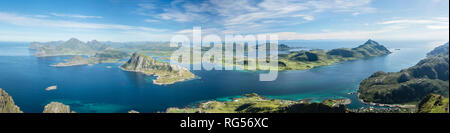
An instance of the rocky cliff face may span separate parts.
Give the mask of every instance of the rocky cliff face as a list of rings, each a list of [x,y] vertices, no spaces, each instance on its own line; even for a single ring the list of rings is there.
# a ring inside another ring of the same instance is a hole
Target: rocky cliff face
[[[18,106],[16,106],[11,96],[9,96],[9,94],[0,88],[0,113],[23,113]]]
[[[44,109],[43,113],[75,113],[71,111],[69,106],[58,102],[51,102],[51,103],[46,105]]]

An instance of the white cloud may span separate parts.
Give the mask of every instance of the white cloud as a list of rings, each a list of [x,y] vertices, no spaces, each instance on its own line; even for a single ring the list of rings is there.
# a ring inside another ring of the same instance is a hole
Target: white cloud
[[[449,29],[449,18],[447,17],[434,17],[436,18],[424,19],[407,19],[393,20],[381,22],[378,24],[387,25],[400,25],[411,26],[415,26],[420,25],[428,29],[433,30],[442,30]]]
[[[161,22],[159,20],[153,19],[145,19],[144,21],[148,23],[150,23]]]
[[[406,19],[402,20],[395,20],[385,21],[378,24],[428,24],[439,23],[443,23],[442,21],[430,20],[411,20]]]
[[[100,19],[104,17],[100,16],[90,16],[75,14],[65,14],[55,13],[51,13],[49,14],[57,17],[65,17],[72,18],[87,19],[92,19],[90,18]]]
[[[166,30],[144,27],[115,24],[88,23],[72,21],[60,20],[53,20],[41,18],[37,18],[29,17],[25,15],[21,15],[15,14],[10,13],[0,12],[0,22],[12,24],[22,26],[37,27],[41,27],[45,26],[46,27],[59,28],[92,29],[99,29],[132,30],[137,30],[144,31],[161,32]]]
[[[448,30],[449,29],[449,25],[428,25],[427,28],[435,30],[439,30],[446,29]]]
[[[294,0],[240,0],[208,0],[198,3],[194,3],[180,0],[176,0],[167,6],[163,6],[162,13],[156,13],[154,7],[146,11],[142,5],[138,10],[141,15],[150,16],[159,19],[185,23],[186,22],[190,22],[202,25],[213,25],[227,32],[237,32],[235,31],[245,32],[245,30],[255,32],[260,32],[267,29],[270,29],[274,22],[285,22],[283,23],[277,23],[277,25],[287,25],[298,24],[315,20],[317,15],[320,15],[321,12],[333,12],[353,14],[353,15],[374,12],[374,8],[370,7],[371,0],[306,0],[302,1]]]
[[[310,40],[327,39],[350,40],[354,40],[377,39],[400,40],[449,40],[449,34],[448,30],[432,30],[421,32],[413,32],[406,34],[399,34],[399,30],[407,30],[407,27],[390,26],[377,30],[363,30],[341,31],[335,31],[331,32],[327,31],[324,31],[320,33],[303,33],[289,32],[267,33],[270,34],[277,34],[280,40]]]
[[[26,15],[0,12],[0,24],[7,24],[12,26],[12,29],[10,28],[0,30],[0,41],[51,41],[68,39],[74,37],[84,41],[92,40],[111,41],[125,42],[130,41],[148,41],[169,40],[171,35],[167,33],[167,30],[163,29],[158,29],[146,27],[116,24],[96,23],[92,23],[72,21],[62,20],[55,20],[54,18],[40,17],[33,15]]]

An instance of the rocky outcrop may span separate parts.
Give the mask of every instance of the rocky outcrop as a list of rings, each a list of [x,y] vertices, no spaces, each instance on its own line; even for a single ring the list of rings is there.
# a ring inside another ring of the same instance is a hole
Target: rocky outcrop
[[[185,68],[182,67],[177,65],[172,65],[166,62],[159,61],[152,58],[148,56],[142,54],[134,53],[127,63],[126,63],[119,67],[123,70],[135,72],[140,72],[148,75],[152,75],[157,76],[157,79],[153,81],[155,82],[154,83],[159,85],[170,84],[187,80],[195,78],[195,75]]]
[[[2,89],[0,87],[0,113],[23,113],[17,105],[16,106],[11,96],[9,96],[9,94]]]
[[[74,111],[71,111],[69,106],[58,102],[51,102],[51,103],[46,105],[44,108],[43,114],[44,113],[74,113]]]
[[[127,112],[129,113],[141,113],[139,112],[134,110],[130,110],[130,111]]]

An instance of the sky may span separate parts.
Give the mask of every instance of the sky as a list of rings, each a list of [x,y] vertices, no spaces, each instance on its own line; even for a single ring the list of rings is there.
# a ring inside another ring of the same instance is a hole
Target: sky
[[[425,40],[448,41],[449,35],[449,0],[190,0],[168,0],[164,1],[148,0],[0,0],[0,41],[20,41],[18,42],[67,40],[71,38],[77,38],[84,41],[92,40],[121,42],[140,41],[168,41],[175,35],[191,35],[193,27],[201,27],[203,36],[211,34],[216,34],[220,36],[229,35],[277,34],[280,40],[364,40],[368,39],[383,40]]]

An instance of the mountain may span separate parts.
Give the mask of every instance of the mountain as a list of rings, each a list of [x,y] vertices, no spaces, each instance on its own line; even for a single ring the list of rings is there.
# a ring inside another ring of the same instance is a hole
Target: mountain
[[[171,84],[195,78],[195,75],[185,68],[182,67],[177,65],[172,65],[166,62],[159,61],[145,55],[137,53],[134,53],[127,63],[123,64],[120,68],[126,71],[140,72],[149,75],[153,75],[157,76],[157,79],[153,81],[156,84],[162,85],[167,84]]]
[[[449,113],[449,100],[448,96],[446,99],[446,97],[434,94],[430,94],[419,103],[418,112],[419,113]]]
[[[15,105],[14,101],[10,95],[9,97],[9,94],[2,89],[0,87],[0,113],[23,113],[17,105]]]
[[[113,49],[107,45],[102,44],[95,40],[85,43],[75,38],[71,38],[70,40],[66,41],[62,41],[50,42],[44,43],[34,42],[30,44],[29,48],[32,49],[36,50],[35,55],[39,57],[54,56],[76,55],[94,55],[96,52],[106,50]]]
[[[449,54],[449,44],[448,42],[445,44],[440,46],[435,48],[435,49],[428,53],[427,54],[428,57],[433,56],[435,56],[441,54]]]
[[[430,56],[420,61],[415,66],[396,72],[387,73],[383,72],[377,72],[368,78],[361,82],[359,91],[359,98],[367,102],[394,104],[417,103],[430,94],[437,94],[448,97],[449,95],[449,57],[448,53],[440,53],[434,56]]]
[[[318,66],[322,66],[329,65],[342,61],[354,60],[362,58],[377,56],[381,56],[386,55],[391,53],[387,48],[372,40],[369,40],[365,43],[355,48],[349,49],[351,48],[341,48],[329,50],[329,51],[325,50],[317,49],[306,51],[298,51],[292,52],[288,54],[279,56],[279,70],[297,70],[310,69]]]

